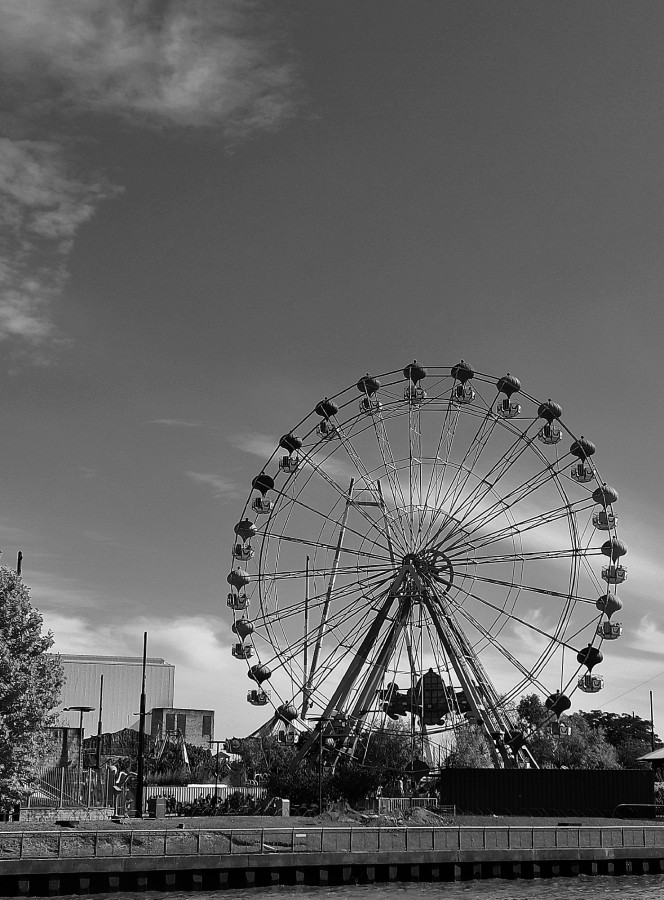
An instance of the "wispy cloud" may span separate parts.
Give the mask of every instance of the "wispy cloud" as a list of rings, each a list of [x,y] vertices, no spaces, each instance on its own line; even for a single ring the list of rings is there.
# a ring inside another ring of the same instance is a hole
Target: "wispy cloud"
[[[70,162],[63,148],[54,142],[0,139],[0,341],[17,340],[30,347],[33,356],[46,344],[62,341],[52,320],[51,303],[60,296],[67,279],[66,260],[72,248],[72,241],[79,227],[91,218],[100,202],[105,198],[117,194],[118,190],[103,179],[75,177],[70,174]]]
[[[202,422],[194,422],[177,419],[157,419],[155,420],[150,420],[147,424],[156,424],[169,427],[192,428],[202,427]]]
[[[214,496],[218,498],[234,499],[238,499],[242,497],[242,487],[234,482],[224,477],[214,473],[200,473],[188,471],[186,476],[196,483],[211,488]]]
[[[82,174],[73,150],[85,146],[81,140],[57,137],[69,129],[72,118],[93,115],[120,118],[134,126],[214,127],[234,142],[254,131],[273,129],[296,112],[296,77],[263,3],[234,0],[166,0],[59,0],[58,4],[35,0],[5,0],[0,5],[0,95],[12,136],[0,139],[0,342],[13,344],[13,353],[46,364],[53,349],[70,343],[57,329],[53,303],[62,295],[68,278],[67,261],[78,229],[92,217],[101,202],[122,190],[98,175]]]
[[[38,0],[5,0],[0,10],[0,55],[5,73],[17,80],[28,78],[35,108],[40,108],[46,98],[72,113],[88,112],[118,115],[133,122],[186,126],[220,125],[227,134],[240,136],[257,129],[271,128],[295,111],[293,67],[276,38],[264,4],[224,0],[170,0],[157,4],[148,0],[60,0],[56,5]]]

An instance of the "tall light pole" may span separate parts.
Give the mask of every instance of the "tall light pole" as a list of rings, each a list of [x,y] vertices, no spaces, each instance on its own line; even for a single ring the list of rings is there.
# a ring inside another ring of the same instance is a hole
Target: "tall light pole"
[[[147,646],[148,632],[145,630],[143,645],[142,676],[142,689],[140,699],[137,772],[136,804],[135,815],[138,819],[143,817],[144,771],[144,745],[145,729],[146,707],[146,680]]]
[[[83,725],[83,715],[87,712],[93,711],[94,707],[86,705],[76,705],[65,708],[63,711],[79,711],[79,737],[78,760],[78,767],[77,788],[78,800],[80,803],[81,791],[82,759],[83,751],[83,740],[84,736]]]
[[[217,805],[219,774],[219,754],[221,746],[225,746],[226,742],[225,740],[215,740],[209,739],[210,748],[210,752],[212,752],[212,745],[215,745],[216,751],[215,783],[215,806]]]

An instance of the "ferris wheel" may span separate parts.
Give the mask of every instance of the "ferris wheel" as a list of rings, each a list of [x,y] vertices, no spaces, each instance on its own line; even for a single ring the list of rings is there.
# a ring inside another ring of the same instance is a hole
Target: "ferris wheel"
[[[564,425],[560,404],[528,395],[514,375],[489,376],[462,361],[450,367],[424,367],[415,362],[393,372],[364,376],[347,388],[322,400],[281,438],[256,478],[235,528],[227,603],[233,615],[233,656],[248,666],[250,704],[270,708],[273,724],[298,737],[304,753],[319,740],[338,754],[354,754],[360,736],[393,720],[404,722],[424,745],[469,720],[484,729],[496,766],[534,765],[525,736],[515,725],[514,707],[523,693],[541,694],[554,722],[570,705],[575,690],[593,694],[603,688],[603,676],[596,671],[603,658],[604,642],[619,639],[623,627],[611,618],[623,606],[617,592],[627,575],[621,560],[627,551],[616,532],[616,491],[600,479],[593,444]]]

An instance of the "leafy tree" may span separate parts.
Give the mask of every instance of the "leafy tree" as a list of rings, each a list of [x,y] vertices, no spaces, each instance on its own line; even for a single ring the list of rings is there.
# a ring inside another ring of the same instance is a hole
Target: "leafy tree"
[[[545,725],[557,721],[545,707],[538,695],[532,694],[521,698],[516,710],[522,726],[529,735],[527,743],[535,759],[541,768],[599,769],[614,769],[622,767],[614,746],[610,743],[600,722],[592,723],[587,720],[587,714],[580,713],[560,717],[560,723],[569,727],[571,733],[555,737]]]
[[[573,769],[617,769],[621,768],[615,748],[608,742],[601,728],[592,728],[580,712],[569,716],[566,720],[571,726],[571,734],[561,737],[558,758],[561,767]]]
[[[469,723],[455,727],[455,748],[449,755],[446,761],[446,768],[491,768],[493,765],[491,753],[487,739],[481,727]]]
[[[392,723],[377,731],[367,731],[359,736],[353,760],[349,759],[342,753],[338,759],[336,750],[323,750],[322,778],[319,774],[319,761],[317,744],[303,761],[297,763],[297,748],[293,745],[282,744],[273,737],[244,739],[239,750],[247,777],[253,777],[260,772],[265,774],[268,793],[274,796],[288,797],[294,805],[317,806],[319,795],[319,777],[321,777],[323,801],[342,800],[354,805],[376,790],[379,784],[387,786],[402,776],[412,757],[410,733],[398,725]],[[333,773],[330,768],[332,761],[337,762]]]
[[[650,764],[638,761],[638,757],[651,752],[651,722],[635,715],[610,713],[599,710],[593,710],[589,713],[581,712],[580,714],[592,728],[602,728],[607,740],[616,750],[618,759],[622,768],[647,768]],[[659,744],[659,738],[655,733],[654,738],[655,742]]]
[[[29,590],[15,571],[3,566],[0,570],[0,807],[7,809],[17,802],[36,777],[36,769],[48,740],[45,728],[54,724],[55,718],[52,711],[57,704],[64,677],[58,658],[46,654],[54,642],[51,632],[42,633],[43,619],[30,603]]]

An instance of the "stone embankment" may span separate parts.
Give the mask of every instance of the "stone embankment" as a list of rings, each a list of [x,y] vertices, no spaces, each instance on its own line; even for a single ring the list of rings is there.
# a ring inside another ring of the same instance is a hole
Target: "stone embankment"
[[[0,893],[6,896],[77,894],[112,891],[213,889],[278,884],[337,884],[396,880],[437,881],[495,877],[530,878],[580,874],[664,873],[664,828],[656,824],[612,821],[564,822],[541,820],[477,820],[467,817],[464,824],[408,825],[366,820],[364,825],[306,820],[206,819],[164,822],[85,823],[46,829],[5,826],[0,830]]]

